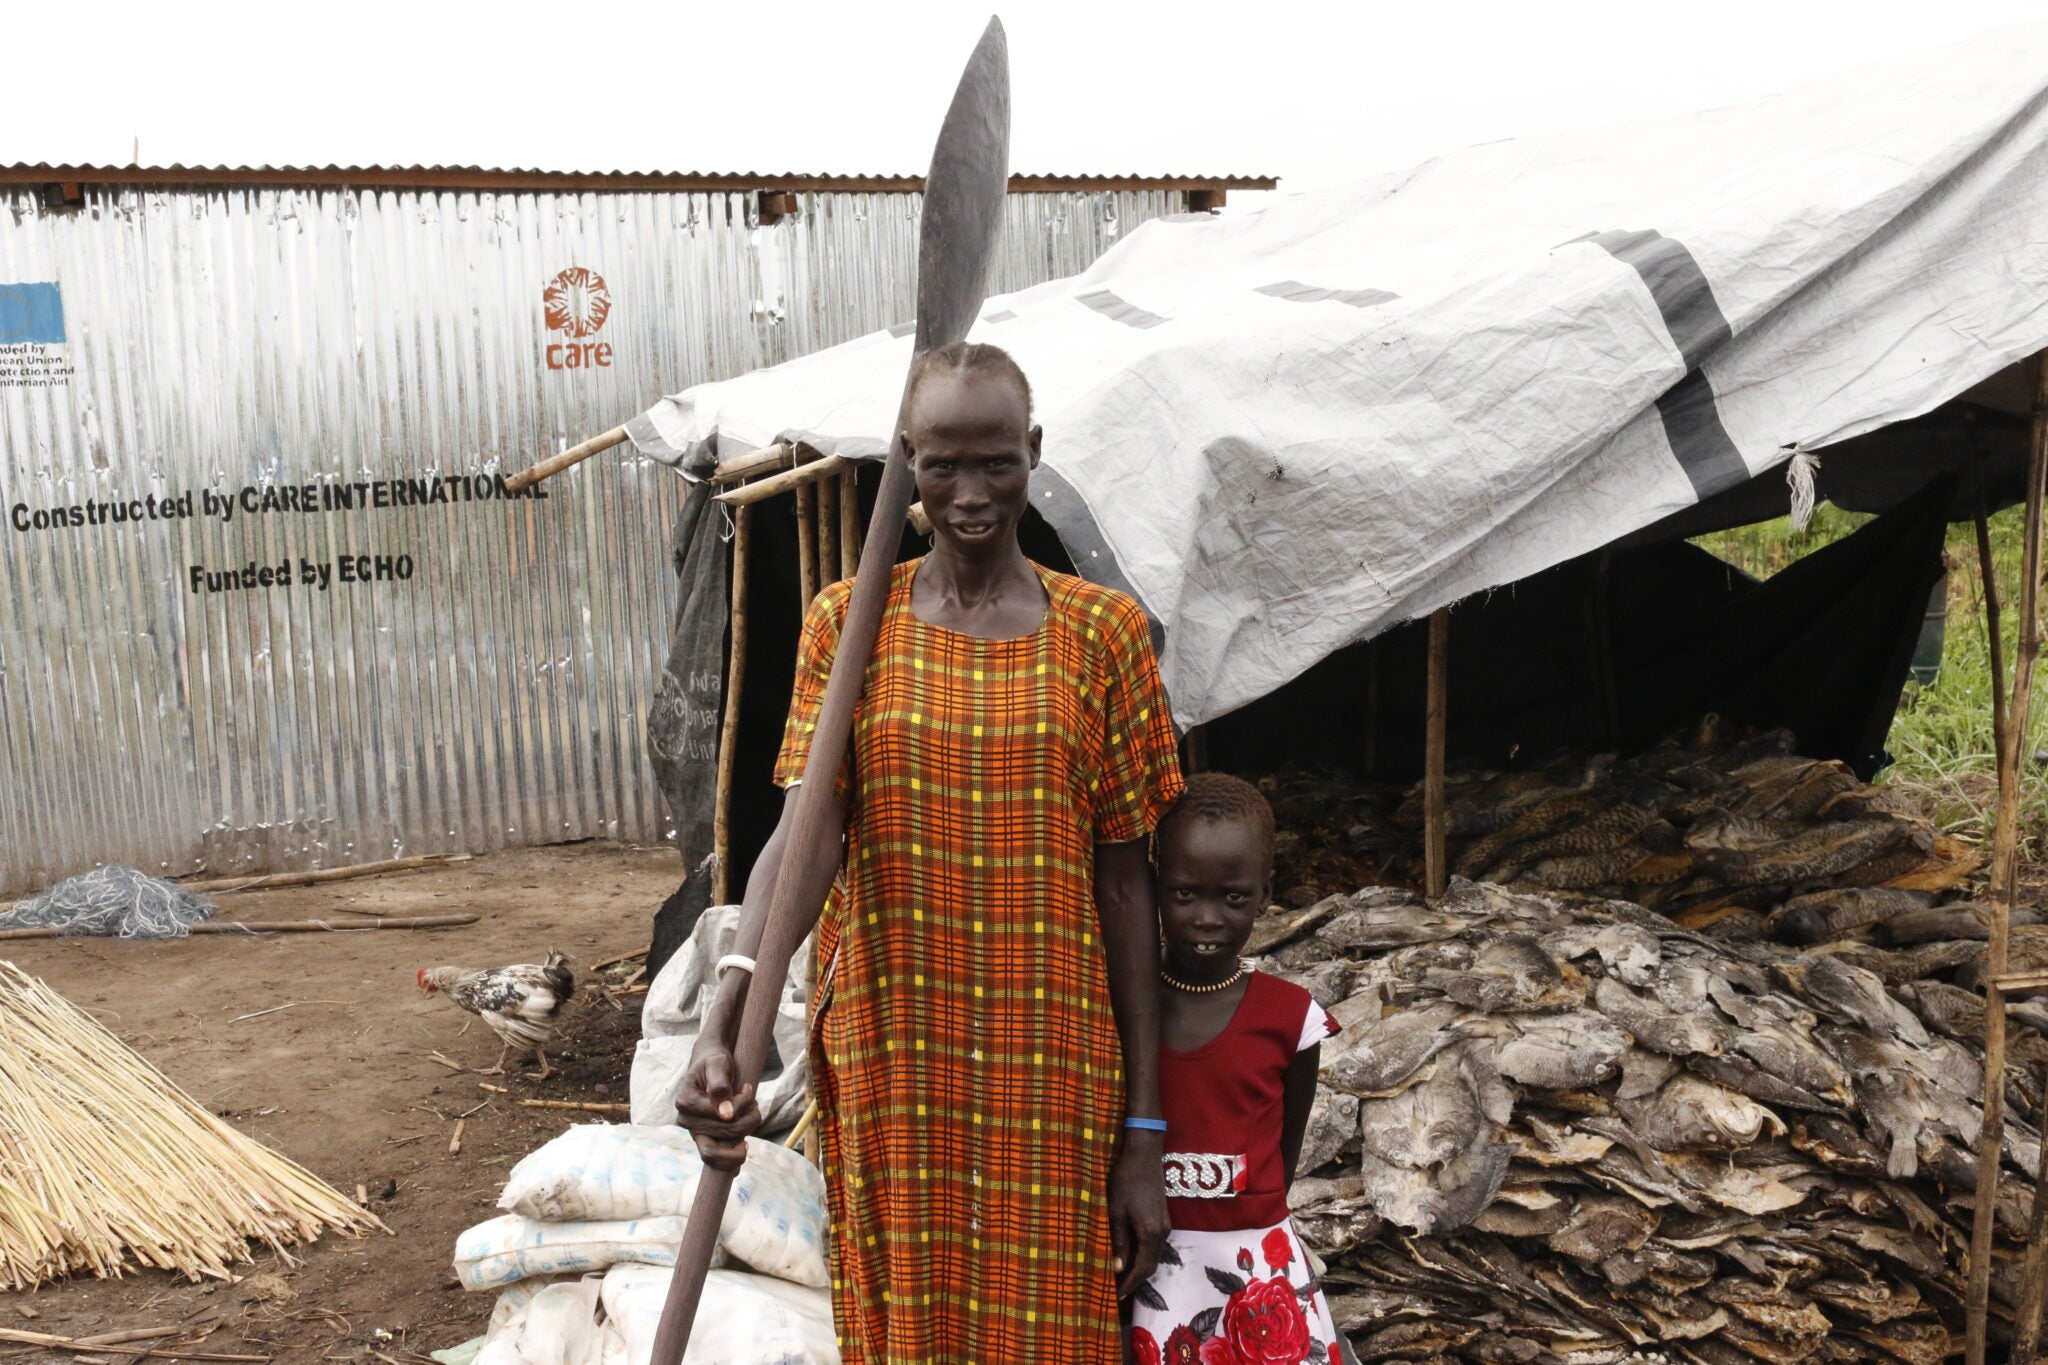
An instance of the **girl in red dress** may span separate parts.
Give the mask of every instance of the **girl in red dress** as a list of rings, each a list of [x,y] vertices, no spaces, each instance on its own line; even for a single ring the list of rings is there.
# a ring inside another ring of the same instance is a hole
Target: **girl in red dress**
[[[1315,1091],[1321,1041],[1338,1026],[1303,988],[1247,969],[1239,959],[1254,921],[1268,903],[1273,864],[1274,815],[1255,787],[1221,773],[1189,775],[1185,794],[1157,828],[1156,896],[1163,934],[1160,1087],[1166,1124],[1165,1167],[1171,1234],[1156,1270],[1139,1289],[1132,1306],[1132,1357],[1141,1365],[1334,1365],[1344,1358],[1326,1303],[1288,1216],[1286,1199]]]

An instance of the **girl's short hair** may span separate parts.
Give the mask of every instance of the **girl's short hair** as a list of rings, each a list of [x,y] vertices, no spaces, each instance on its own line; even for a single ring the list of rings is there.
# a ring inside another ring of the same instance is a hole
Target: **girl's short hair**
[[[1180,820],[1197,819],[1235,823],[1249,827],[1255,835],[1260,856],[1270,870],[1274,855],[1275,819],[1270,803],[1256,787],[1240,778],[1222,772],[1204,771],[1188,775],[1183,794],[1160,821],[1155,838],[1163,842],[1170,827]]]
[[[910,382],[912,396],[928,376],[942,371],[1004,379],[1017,387],[1024,400],[1028,426],[1033,402],[1031,387],[1021,368],[1008,352],[997,346],[960,340],[923,353],[916,362]]]

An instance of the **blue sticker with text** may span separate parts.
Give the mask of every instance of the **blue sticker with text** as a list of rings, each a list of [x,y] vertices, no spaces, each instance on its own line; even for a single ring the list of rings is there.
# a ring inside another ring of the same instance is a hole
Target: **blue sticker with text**
[[[60,285],[55,282],[31,282],[27,283],[0,283],[0,345],[23,343],[62,344],[66,339]]]

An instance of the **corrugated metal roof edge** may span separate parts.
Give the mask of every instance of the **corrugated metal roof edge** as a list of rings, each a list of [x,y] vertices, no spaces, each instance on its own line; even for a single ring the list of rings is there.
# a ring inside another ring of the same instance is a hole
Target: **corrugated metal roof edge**
[[[0,184],[136,184],[196,187],[240,186],[588,191],[755,191],[913,193],[922,190],[923,176],[731,172],[570,172],[472,167],[226,167],[61,165],[20,163],[0,167]],[[1277,176],[1016,175],[1011,176],[1011,192],[1268,190],[1277,187]]]

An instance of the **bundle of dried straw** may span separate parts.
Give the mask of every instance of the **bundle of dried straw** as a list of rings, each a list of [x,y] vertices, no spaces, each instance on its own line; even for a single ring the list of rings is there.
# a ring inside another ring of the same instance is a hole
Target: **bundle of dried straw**
[[[191,1278],[227,1278],[230,1261],[250,1261],[252,1241],[277,1249],[314,1240],[328,1228],[355,1234],[383,1224],[304,1170],[218,1120],[89,1016],[10,963],[0,961],[0,1287],[25,1288],[81,1270],[103,1277],[120,1274],[131,1262],[180,1272]]]

